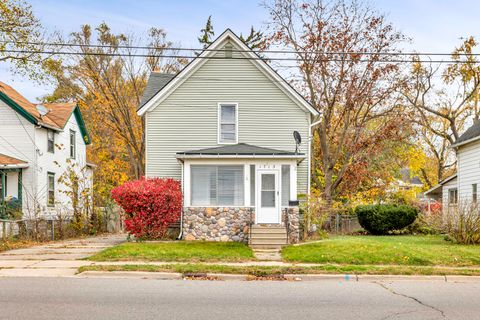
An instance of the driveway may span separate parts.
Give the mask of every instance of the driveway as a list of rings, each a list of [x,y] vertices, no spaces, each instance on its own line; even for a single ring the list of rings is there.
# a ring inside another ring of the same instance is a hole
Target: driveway
[[[0,276],[65,276],[74,275],[78,267],[93,264],[93,262],[82,260],[104,249],[126,241],[126,234],[109,234],[101,236],[48,243],[42,245],[26,248],[7,251],[0,253]]]

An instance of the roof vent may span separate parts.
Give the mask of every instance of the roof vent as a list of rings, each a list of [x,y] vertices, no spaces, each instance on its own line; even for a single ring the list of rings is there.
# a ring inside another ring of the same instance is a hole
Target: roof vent
[[[227,43],[224,47],[225,53],[225,58],[232,58],[232,50],[233,48],[231,43]]]
[[[35,106],[37,107],[36,108],[41,117],[42,117],[49,113],[50,110],[45,106],[40,104]]]

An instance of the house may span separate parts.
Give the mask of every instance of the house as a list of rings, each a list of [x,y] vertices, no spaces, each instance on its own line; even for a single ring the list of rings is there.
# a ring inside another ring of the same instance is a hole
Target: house
[[[460,136],[452,146],[456,152],[457,164],[457,173],[443,180],[436,186],[426,192],[426,196],[442,201],[444,211],[453,206],[455,207],[460,203],[468,204],[477,202],[478,198],[478,190],[480,183],[480,121],[476,121],[470,128],[466,130],[464,134]]]
[[[86,129],[79,107],[74,103],[61,103],[35,104],[30,102],[13,88],[5,83],[0,82],[0,174],[1,182],[0,203],[4,204],[4,200],[17,199],[20,203],[24,217],[31,218],[40,214],[47,215],[55,215],[63,211],[71,210],[71,202],[64,192],[67,187],[58,180],[68,168],[80,168],[86,166],[86,147],[90,142],[90,138]],[[87,172],[89,178],[92,172]]]
[[[309,193],[310,177],[310,128],[313,118],[319,114],[310,104],[254,52],[249,49],[231,30],[227,30],[177,75],[152,73],[137,113],[145,119],[146,154],[146,177],[171,177],[181,181],[184,197],[184,209],[181,221],[183,238],[189,240],[239,241],[258,245],[283,244],[287,242],[297,242],[299,238],[299,211],[297,195]]]

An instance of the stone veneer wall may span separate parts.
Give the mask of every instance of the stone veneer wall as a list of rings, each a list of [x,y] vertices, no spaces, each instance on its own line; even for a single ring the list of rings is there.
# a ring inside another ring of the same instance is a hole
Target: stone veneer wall
[[[285,209],[282,210],[282,222],[285,224],[288,220],[287,231],[288,243],[298,243],[300,239],[300,217],[299,208],[297,207],[287,207],[285,213]]]
[[[250,225],[254,223],[255,219],[255,209],[252,207],[185,207],[183,217],[183,238],[188,241],[195,240],[224,241],[234,241],[248,243]],[[300,239],[300,219],[298,207],[282,208],[282,224],[285,225],[288,220],[287,235],[289,243],[298,243]]]
[[[183,236],[185,240],[198,240],[221,241],[234,241],[248,243],[249,230],[251,222],[255,221],[254,208],[250,207],[185,207],[183,217]]]

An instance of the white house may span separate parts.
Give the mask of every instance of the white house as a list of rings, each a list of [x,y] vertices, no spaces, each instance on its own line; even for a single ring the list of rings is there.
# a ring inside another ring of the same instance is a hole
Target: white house
[[[184,195],[184,209],[181,223],[183,227],[183,237],[188,240],[247,241],[257,246],[279,244],[299,241],[299,212],[297,195],[309,193],[310,147],[310,127],[318,113],[310,104],[253,51],[248,48],[231,30],[227,30],[177,75],[155,73],[151,74],[138,114],[145,118],[146,130],[146,177],[171,177],[181,181]]]
[[[0,204],[5,199],[17,198],[21,203],[23,215],[44,214],[56,214],[60,210],[67,210],[72,207],[69,198],[64,192],[67,187],[58,180],[69,167],[81,168],[87,166],[86,153],[86,146],[91,143],[79,107],[74,103],[56,103],[39,105],[30,102],[11,87],[4,83],[0,82],[0,175],[1,179],[0,190]],[[87,173],[90,178],[92,173]]]
[[[480,121],[476,121],[452,146],[456,152],[457,164],[457,173],[443,180],[436,186],[426,192],[427,196],[441,200],[445,211],[452,206],[456,206],[459,202],[464,203],[476,203],[478,199],[478,195],[480,183]]]

